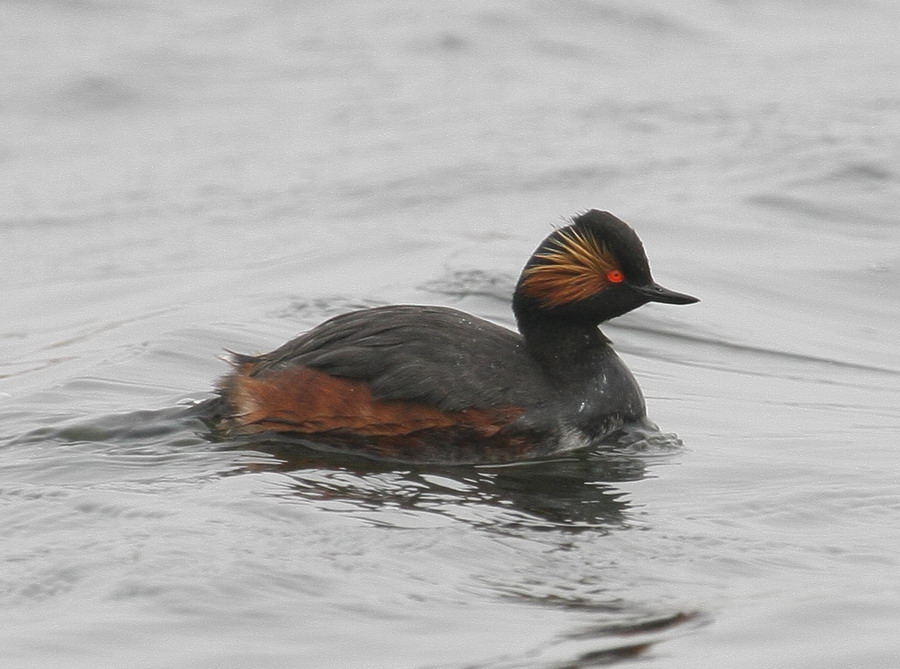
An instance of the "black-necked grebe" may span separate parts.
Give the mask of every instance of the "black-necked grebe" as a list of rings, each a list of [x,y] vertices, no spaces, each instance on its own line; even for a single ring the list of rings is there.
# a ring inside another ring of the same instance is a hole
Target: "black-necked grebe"
[[[218,426],[227,435],[278,433],[299,437],[310,444],[402,461],[463,462],[500,462],[551,454],[596,443],[627,424],[645,419],[645,402],[638,384],[597,325],[651,301],[685,305],[699,301],[694,297],[665,289],[654,282],[642,244],[629,225],[607,212],[590,210],[548,236],[527,262],[513,294],[513,309],[521,334],[449,307],[401,305],[379,307],[338,315],[269,353],[258,356],[233,354],[234,370],[219,383]]]

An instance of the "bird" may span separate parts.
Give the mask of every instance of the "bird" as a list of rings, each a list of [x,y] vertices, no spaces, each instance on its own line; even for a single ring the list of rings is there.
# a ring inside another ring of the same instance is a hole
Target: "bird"
[[[593,209],[575,216],[544,239],[526,262],[513,292],[512,305],[518,332],[451,307],[402,304],[373,307],[337,315],[262,356],[229,352],[231,370],[217,383],[212,422],[224,438],[280,438],[297,441],[310,448],[347,453],[380,460],[456,464],[503,463],[551,456],[599,444],[629,424],[646,423],[646,403],[637,381],[598,326],[649,302],[683,305],[699,302],[698,298],[664,288],[653,280],[644,247],[632,227],[609,212]]]

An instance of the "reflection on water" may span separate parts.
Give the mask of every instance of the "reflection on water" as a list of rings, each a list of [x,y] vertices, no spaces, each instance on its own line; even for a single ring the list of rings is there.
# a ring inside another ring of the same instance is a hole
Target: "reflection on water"
[[[369,509],[390,505],[397,508],[449,515],[474,524],[496,529],[522,527],[531,530],[542,528],[567,531],[600,530],[626,526],[627,496],[615,488],[614,483],[640,480],[645,476],[648,462],[655,462],[679,452],[682,442],[674,435],[659,432],[651,423],[624,428],[609,438],[607,445],[548,458],[497,465],[414,465],[375,460],[343,452],[322,452],[314,444],[273,435],[269,438],[240,438],[230,443],[222,443],[224,448],[251,449],[273,455],[277,461],[253,466],[257,470],[278,470],[289,474],[296,494],[312,499],[345,499]]]
[[[453,467],[381,468],[377,463],[367,462],[360,466],[359,460],[334,463],[314,452],[303,453],[303,447],[293,446],[288,450],[271,443],[260,443],[257,447],[262,451],[277,454],[280,461],[274,468],[285,471],[292,482],[294,493],[311,499],[352,501],[355,508],[372,509],[385,506],[449,516],[477,526],[512,530],[516,528],[564,530],[568,531],[605,530],[625,525],[623,513],[628,507],[627,497],[610,483],[637,480],[644,475],[645,465],[637,458],[611,454],[576,454],[567,457],[498,467],[457,466]]]

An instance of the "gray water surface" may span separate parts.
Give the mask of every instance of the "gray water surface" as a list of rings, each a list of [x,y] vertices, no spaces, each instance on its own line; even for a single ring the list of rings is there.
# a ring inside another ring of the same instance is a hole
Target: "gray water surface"
[[[7,2],[0,10],[0,256],[0,663],[4,667],[331,667],[445,669],[576,668],[634,662],[655,668],[900,667],[900,306],[900,101],[897,3],[726,2],[389,2],[98,2]],[[528,254],[561,218],[591,207],[610,210],[635,225],[661,284],[702,297],[693,307],[650,305],[604,328],[645,388],[651,418],[684,442],[649,443],[506,467],[397,467],[214,441],[189,411],[226,369],[221,351],[264,352],[337,312],[385,302],[444,303],[512,326],[508,293]]]

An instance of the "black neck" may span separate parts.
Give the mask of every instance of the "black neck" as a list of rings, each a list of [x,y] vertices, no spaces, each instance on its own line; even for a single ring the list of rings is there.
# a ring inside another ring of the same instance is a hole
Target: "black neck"
[[[574,381],[592,367],[592,363],[597,353],[607,348],[609,341],[594,323],[550,317],[546,314],[536,314],[528,317],[519,314],[518,327],[532,356],[538,360],[547,373],[561,381]]]

